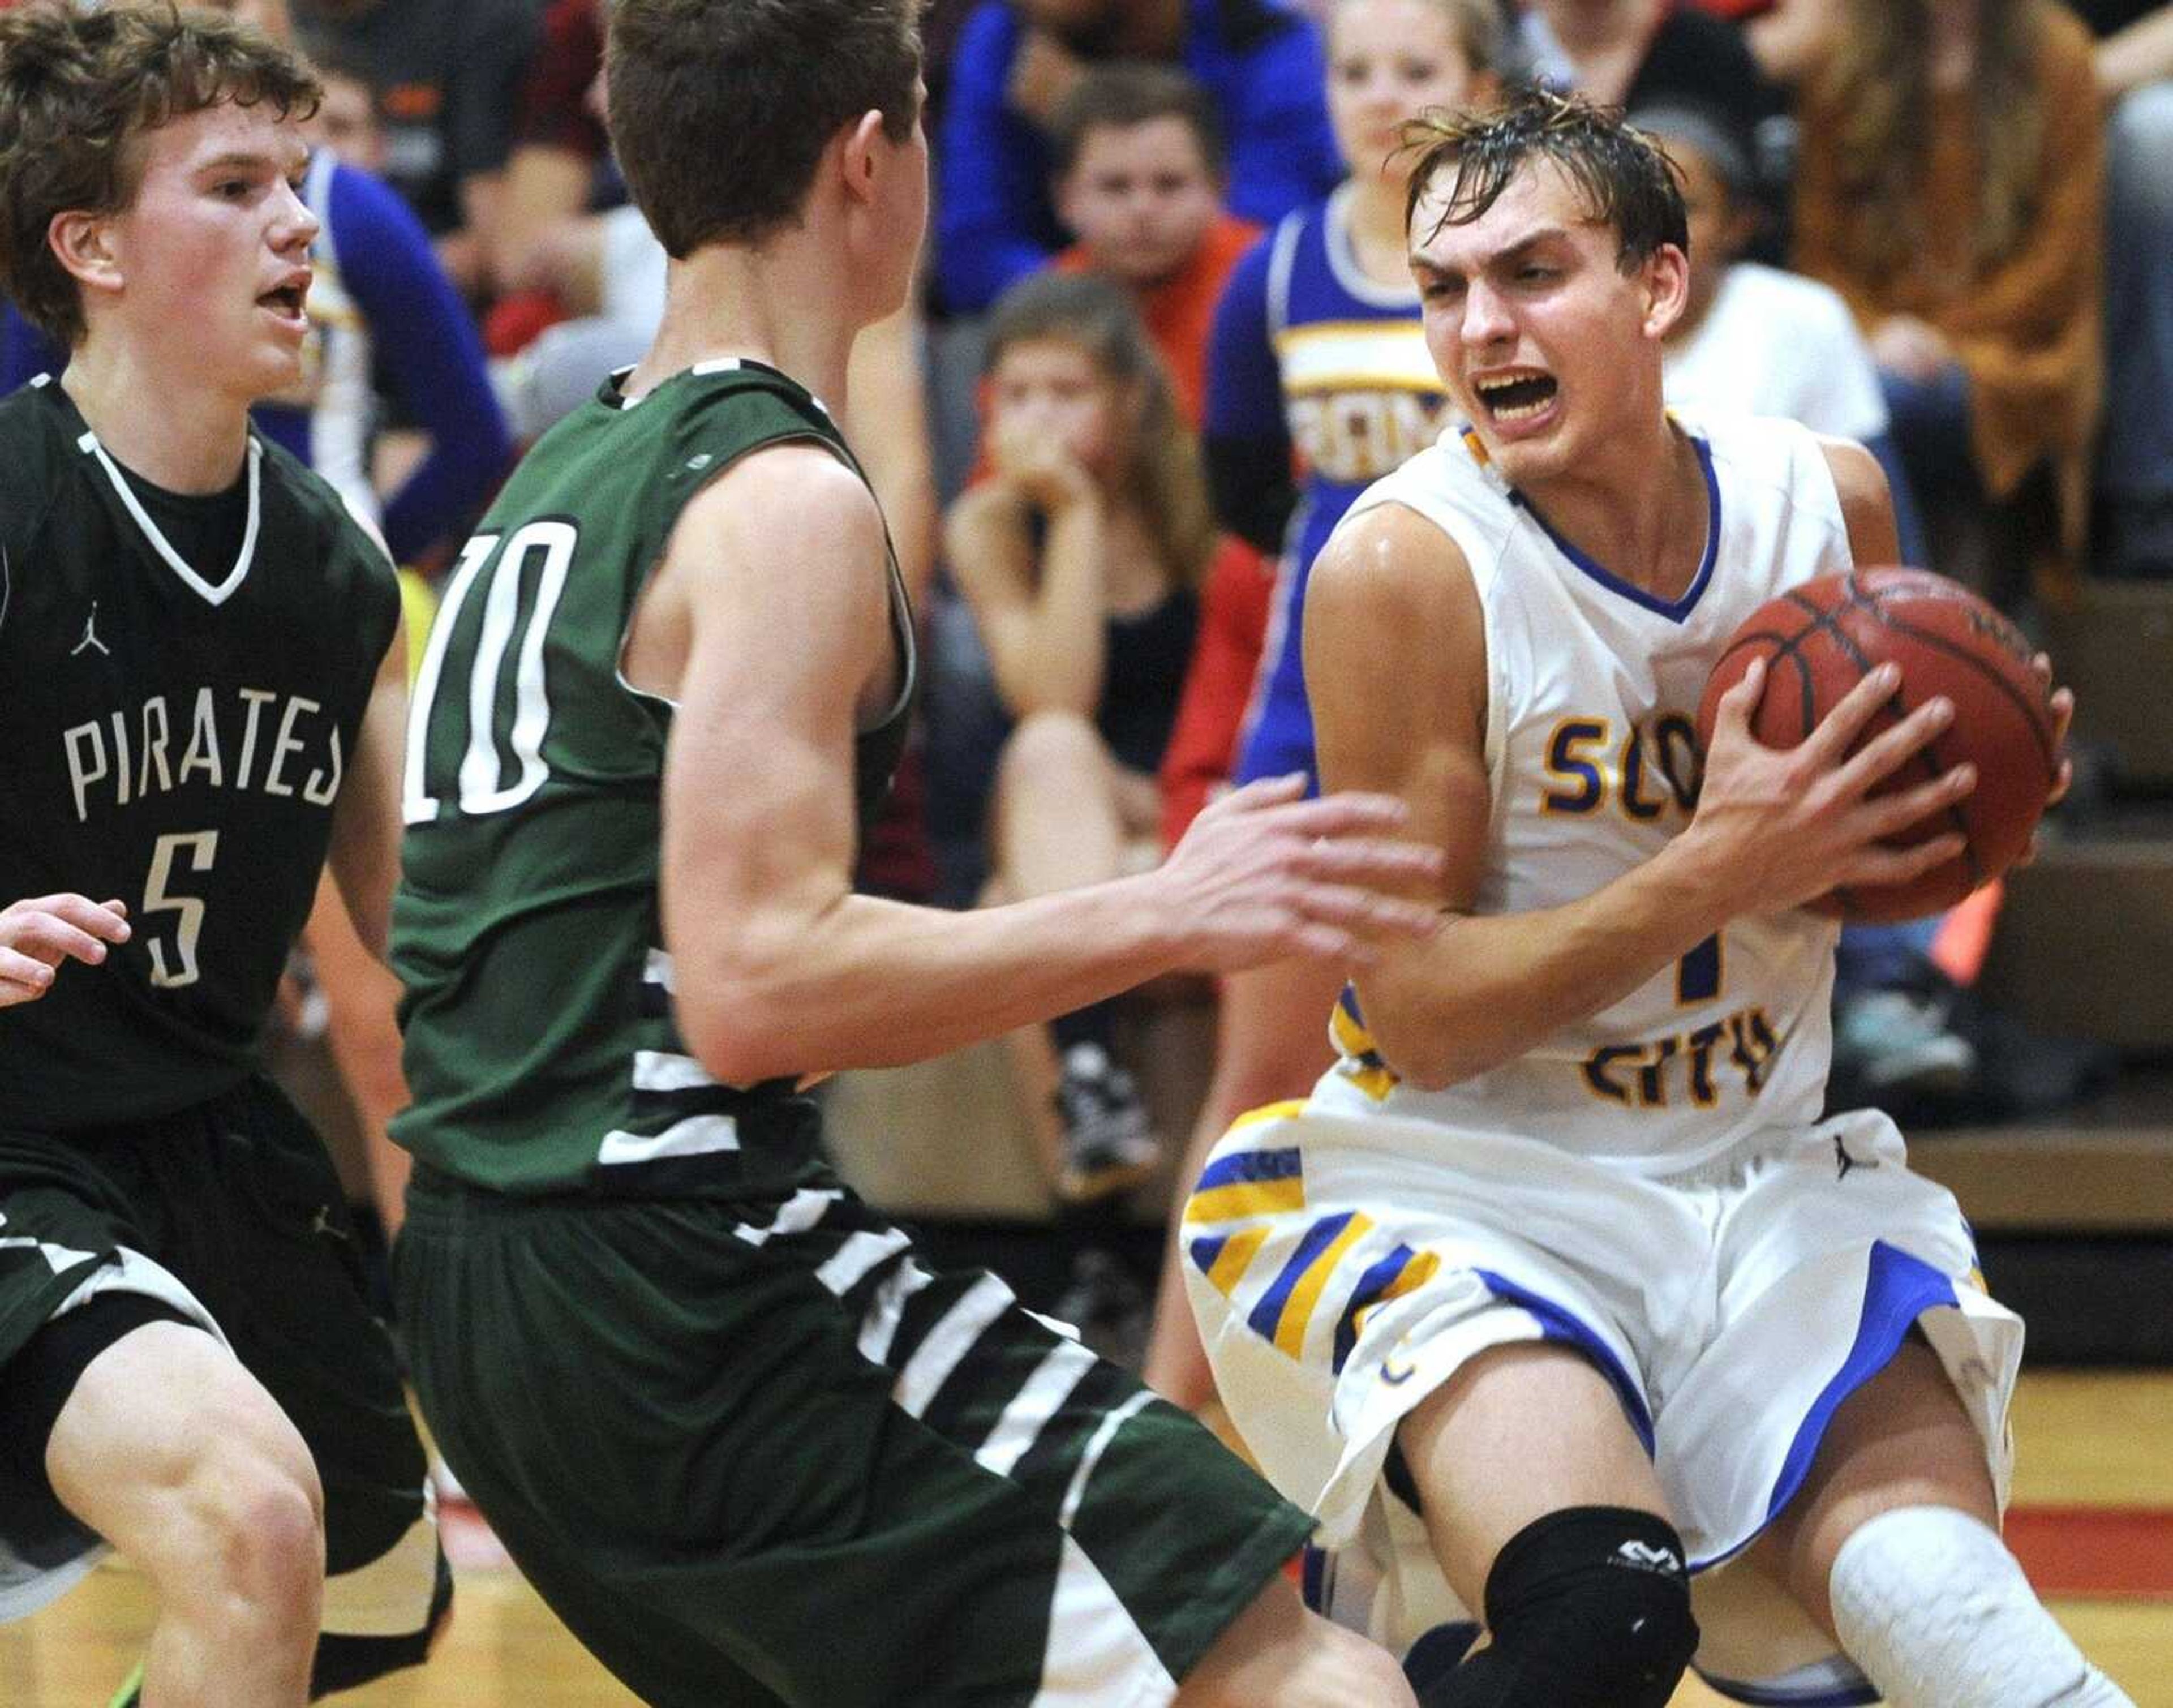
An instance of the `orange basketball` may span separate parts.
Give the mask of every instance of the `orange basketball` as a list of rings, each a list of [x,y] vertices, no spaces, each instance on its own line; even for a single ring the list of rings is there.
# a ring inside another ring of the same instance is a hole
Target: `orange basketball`
[[[1876,567],[1814,579],[1766,603],[1743,623],[1714,667],[1698,712],[1701,752],[1710,743],[1718,700],[1760,656],[1768,660],[1768,678],[1750,725],[1766,746],[1793,748],[1868,671],[1890,660],[1901,669],[1901,688],[1867,728],[1858,746],[1940,694],[1954,702],[1956,714],[1945,730],[1879,785],[1879,793],[1915,786],[1963,762],[1976,765],[1978,781],[1969,796],[1890,838],[1896,845],[1913,844],[1951,830],[1967,838],[1963,854],[1906,885],[1837,890],[1813,904],[1821,911],[1855,922],[1888,922],[1938,913],[2002,873],[2026,849],[2060,767],[2057,725],[2047,687],[2030,665],[2036,649],[2014,625],[1971,591],[1949,579],[1916,568]]]

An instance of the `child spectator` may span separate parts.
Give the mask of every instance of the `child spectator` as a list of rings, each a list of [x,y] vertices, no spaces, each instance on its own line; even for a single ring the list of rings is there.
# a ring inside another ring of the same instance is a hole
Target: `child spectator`
[[[2087,513],[2089,466],[2100,391],[2102,124],[2088,34],[2066,8],[2042,0],[1847,0],[1800,95],[1802,146],[1796,205],[1796,262],[1847,299],[1878,358],[1898,445],[1929,522],[2014,497],[2034,471],[2051,475],[2062,557],[2077,563]]]
[[[1196,431],[1204,416],[1206,353],[1214,309],[1232,268],[1259,236],[1260,228],[1225,210],[1226,156],[1212,104],[1199,84],[1180,71],[1141,62],[1097,67],[1086,73],[1057,108],[1052,126],[1056,208],[1078,240],[1055,258],[1058,271],[1095,271],[1129,288],[1176,388],[1181,412]]]
[[[947,560],[979,627],[1012,729],[1001,755],[991,818],[995,883],[1007,900],[1049,893],[1142,869],[1157,859],[1159,805],[1154,779],[1171,728],[1196,628],[1199,585],[1217,547],[1194,439],[1176,413],[1167,379],[1126,294],[1096,277],[1048,274],[1021,283],[1000,300],[992,317],[986,364],[989,474],[955,504],[945,527]],[[1160,1155],[1135,1084],[1112,1057],[1112,1008],[1105,1002],[1060,1017],[1049,1026],[1059,1056],[1058,1105],[1063,1129],[1055,1188],[1067,1201],[1089,1203],[1124,1190],[1151,1172]]]
[[[984,0],[966,19],[955,48],[938,150],[941,180],[935,246],[938,287],[945,306],[954,314],[979,314],[1012,282],[1044,265],[1062,240],[1049,193],[1050,153],[1046,131],[1059,105],[1091,63],[1122,57],[1178,63],[1208,90],[1231,146],[1228,202],[1238,216],[1265,224],[1327,190],[1339,173],[1321,95],[1321,42],[1317,25],[1286,0]]]
[[[1636,110],[1631,121],[1660,142],[1680,173],[1689,224],[1691,261],[1688,303],[1663,345],[1668,401],[1698,411],[1776,416],[1793,419],[1819,433],[1863,443],[1879,458],[1893,491],[1903,558],[1912,563],[1926,562],[1920,524],[1890,434],[1888,412],[1874,358],[1846,303],[1829,285],[1742,257],[1757,237],[1764,211],[1756,201],[1753,140],[1723,108],[1683,102]]]

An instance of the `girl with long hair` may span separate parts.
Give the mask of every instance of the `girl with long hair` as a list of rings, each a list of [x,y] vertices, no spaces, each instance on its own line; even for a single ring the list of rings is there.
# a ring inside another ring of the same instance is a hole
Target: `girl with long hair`
[[[946,523],[946,560],[978,625],[1011,728],[999,760],[990,824],[995,887],[1014,900],[1074,887],[1153,864],[1161,809],[1154,777],[1174,717],[1198,622],[1198,589],[1210,570],[1218,538],[1194,438],[1180,418],[1167,377],[1127,293],[1096,276],[1044,274],[1027,278],[1000,299],[991,317],[984,366],[987,475],[955,504]],[[1060,1017],[1049,1025],[1058,1058],[1057,1103],[1063,1131],[1054,1182],[1060,1196],[1076,1204],[1109,1198],[1151,1173],[1160,1157],[1135,1082],[1113,1059],[1110,1005],[1103,1002]]]
[[[2103,140],[2089,38],[2081,24],[2053,0],[1841,0],[1827,30],[1825,54],[1801,85],[1802,146],[1796,205],[1796,266],[1842,293],[1868,335],[1882,374],[1898,445],[1936,535],[1941,514],[2013,497],[2035,471],[2052,476],[2064,558],[2074,563],[2086,519],[2089,459],[2102,379],[2100,339]]]

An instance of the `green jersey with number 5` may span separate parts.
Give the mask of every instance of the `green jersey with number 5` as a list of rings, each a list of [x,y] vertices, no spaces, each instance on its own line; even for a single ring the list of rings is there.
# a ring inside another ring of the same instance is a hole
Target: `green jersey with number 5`
[[[41,379],[0,405],[0,904],[68,890],[127,902],[134,935],[98,967],[65,962],[45,997],[0,1012],[0,1126],[64,1132],[155,1118],[219,1094],[250,1073],[287,958],[312,905],[330,837],[333,808],[400,606],[392,567],[326,484],[280,449],[251,437],[238,489],[202,498],[164,492],[119,466],[92,433],[60,384]]]
[[[407,994],[402,1015],[412,1107],[395,1123],[394,1135],[429,1168],[499,1191],[746,1196],[794,1190],[822,1173],[812,1109],[786,1080],[737,1088],[714,1081],[687,1051],[672,1018],[675,973],[659,922],[661,785],[672,705],[628,685],[619,666],[637,601],[685,505],[735,461],[768,445],[811,439],[852,461],[823,406],[783,373],[731,358],[687,369],[629,405],[612,381],[531,450],[464,551],[445,592],[414,688],[405,774],[406,832],[392,952]],[[903,741],[914,671],[909,616],[894,563],[887,568],[902,687],[895,704],[858,741],[857,780],[863,827],[878,803]]]

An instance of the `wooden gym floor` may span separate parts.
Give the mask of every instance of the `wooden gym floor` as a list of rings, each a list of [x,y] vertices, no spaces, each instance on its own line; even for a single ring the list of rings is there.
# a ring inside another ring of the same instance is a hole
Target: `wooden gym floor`
[[[2039,1586],[2075,1637],[2143,1708],[2173,1708],[2173,1372],[2053,1372],[2027,1375],[2014,1416],[2020,1460],[2010,1535]],[[338,1699],[359,1708],[629,1708],[636,1700],[596,1667],[510,1570],[490,1562],[488,1538],[450,1527],[462,1581],[457,1620],[429,1668]],[[0,1708],[100,1708],[137,1658],[150,1614],[143,1580],[124,1570],[105,1570],[35,1619],[0,1630]],[[1717,1708],[1723,1700],[1690,1683],[1677,1696],[1672,1708]]]

